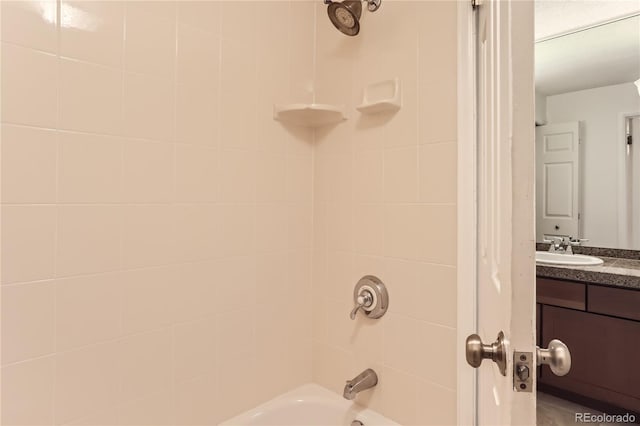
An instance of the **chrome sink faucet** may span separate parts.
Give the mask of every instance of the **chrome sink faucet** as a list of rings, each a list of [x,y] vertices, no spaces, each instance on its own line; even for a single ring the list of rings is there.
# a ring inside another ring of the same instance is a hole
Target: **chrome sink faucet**
[[[551,237],[543,241],[546,243],[550,243],[549,252],[557,253],[561,253],[572,254],[572,249],[568,242],[568,237]]]
[[[344,389],[343,397],[348,400],[353,400],[359,392],[374,387],[378,382],[377,374],[371,369],[367,369],[361,373],[353,379],[346,382]]]
[[[573,255],[573,251],[572,246],[580,246],[582,242],[590,241],[587,239],[579,239],[570,237],[551,237],[548,239],[542,240],[546,243],[550,243],[549,252],[565,254]]]

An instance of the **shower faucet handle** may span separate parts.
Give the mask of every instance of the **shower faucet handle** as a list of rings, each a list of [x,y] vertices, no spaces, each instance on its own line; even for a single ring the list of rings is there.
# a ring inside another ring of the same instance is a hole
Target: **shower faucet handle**
[[[371,275],[366,275],[359,280],[354,289],[353,298],[355,305],[350,314],[350,318],[354,321],[359,310],[362,310],[363,314],[372,319],[377,319],[384,315],[388,308],[389,298],[388,293],[385,286],[379,278]]]
[[[373,302],[373,297],[369,290],[364,290],[356,297],[356,303],[353,309],[350,314],[350,319],[354,321],[358,310],[367,308],[371,306]]]

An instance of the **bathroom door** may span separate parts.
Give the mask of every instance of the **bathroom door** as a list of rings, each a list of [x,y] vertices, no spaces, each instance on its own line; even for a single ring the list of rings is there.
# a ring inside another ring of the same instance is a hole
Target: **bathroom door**
[[[552,236],[571,237],[578,238],[583,236],[579,234],[579,123],[574,122],[550,124],[536,128],[536,188],[537,198],[540,202],[536,203],[537,242]]]
[[[484,0],[476,10],[478,30],[476,56],[477,90],[477,180],[476,305],[477,315],[476,332],[485,344],[495,342],[499,331],[504,333],[504,376],[498,364],[486,358],[476,370],[476,425],[536,425],[535,366],[530,369],[531,382],[525,391],[516,391],[514,384],[514,351],[527,352],[532,361],[535,350],[535,217],[534,208],[535,156],[533,80],[533,2],[518,0]]]

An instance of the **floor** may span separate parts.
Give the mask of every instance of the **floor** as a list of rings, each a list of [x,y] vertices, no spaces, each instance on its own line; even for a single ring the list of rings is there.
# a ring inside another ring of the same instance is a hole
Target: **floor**
[[[554,426],[577,425],[575,413],[584,413],[601,414],[601,412],[541,392],[537,392],[537,426]],[[618,423],[590,423],[594,425],[604,426],[615,425]]]

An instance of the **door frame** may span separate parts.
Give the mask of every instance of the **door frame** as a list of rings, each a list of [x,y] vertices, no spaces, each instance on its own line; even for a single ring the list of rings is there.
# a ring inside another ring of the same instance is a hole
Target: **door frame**
[[[477,412],[476,401],[476,371],[467,364],[465,353],[465,341],[468,336],[476,332],[477,317],[476,306],[477,295],[476,280],[476,226],[477,176],[476,153],[477,140],[476,103],[476,48],[475,43],[476,21],[470,0],[457,2],[457,131],[457,351],[457,425],[472,425],[476,423]]]
[[[619,146],[617,154],[618,174],[618,213],[617,238],[619,246],[627,248],[629,243],[627,235],[628,231],[627,226],[629,218],[628,213],[627,187],[626,146],[625,140],[626,136],[626,122],[627,118],[640,116],[640,110],[635,112],[623,112],[618,114],[618,135],[617,139]]]
[[[466,363],[465,342],[467,336],[476,332],[478,319],[477,302],[477,200],[478,194],[477,179],[476,48],[475,37],[476,21],[470,0],[458,1],[457,80],[457,237],[457,425],[476,425],[478,411],[476,371]],[[512,149],[513,182],[520,185],[513,192],[513,216],[523,223],[512,223],[514,250],[523,250],[527,255],[519,256],[512,264],[511,279],[518,283],[532,282],[532,286],[521,285],[518,289],[528,297],[518,297],[512,293],[512,310],[532,310],[534,318],[515,318],[521,328],[524,322],[535,325],[535,123],[533,80],[534,66],[533,1],[503,0],[512,3],[513,18],[520,24],[507,29],[518,28],[522,35],[516,41],[517,45],[511,58],[511,79],[513,94],[519,100],[531,98],[531,102],[514,103],[511,138],[514,142]],[[524,418],[512,417],[512,421],[521,422],[535,424],[535,411],[530,413],[523,395],[516,395],[512,403],[521,408]],[[528,346],[519,336],[507,336],[514,348]]]

